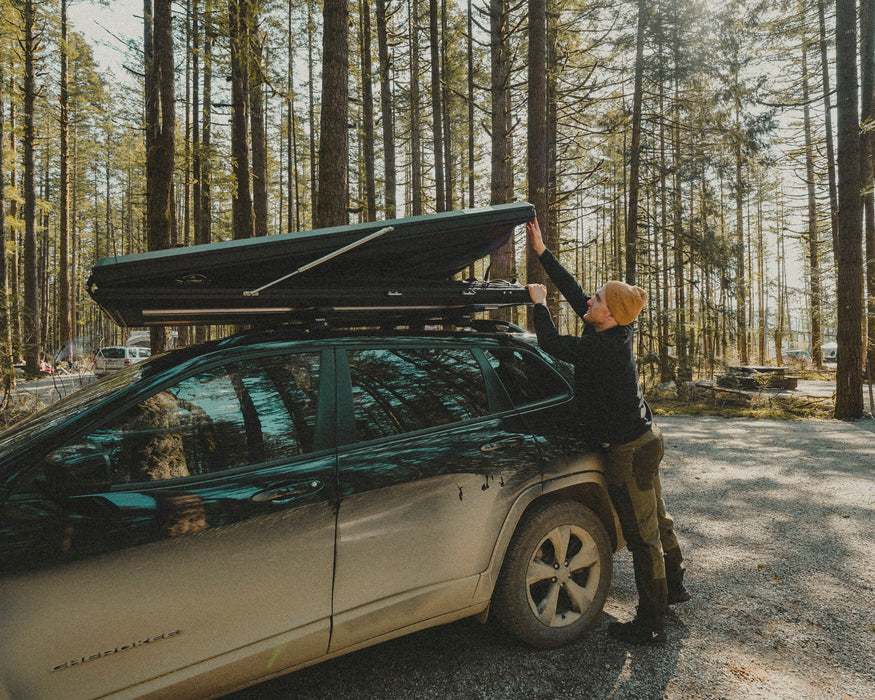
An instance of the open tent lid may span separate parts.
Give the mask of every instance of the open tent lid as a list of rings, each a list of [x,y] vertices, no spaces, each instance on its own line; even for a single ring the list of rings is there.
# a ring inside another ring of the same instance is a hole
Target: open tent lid
[[[449,280],[452,276],[504,245],[518,226],[535,217],[534,206],[525,202],[344,226],[281,235],[178,248],[103,259],[96,264],[88,281],[89,294],[119,325],[132,326],[196,323],[243,323],[266,318],[287,318],[312,313],[316,307],[324,313],[340,312],[364,315],[375,309],[403,314],[446,308],[475,310],[526,303],[529,297],[522,286],[508,282],[474,283]]]

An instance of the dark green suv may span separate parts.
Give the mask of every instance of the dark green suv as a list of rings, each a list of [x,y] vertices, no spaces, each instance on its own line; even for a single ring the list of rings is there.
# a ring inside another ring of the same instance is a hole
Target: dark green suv
[[[515,634],[535,645],[552,646],[574,640],[595,620],[607,595],[618,531],[605,489],[600,458],[579,444],[569,420],[573,393],[562,368],[518,335],[487,333],[327,333],[277,330],[253,332],[156,357],[95,383],[2,436],[0,450],[0,697],[93,697],[111,695],[205,696],[242,686],[417,629],[488,612]]]
[[[452,301],[440,314],[408,301],[426,287],[397,287],[391,279],[383,296],[375,280],[360,298],[382,301],[379,309],[309,309],[294,323],[243,332],[224,339],[158,355],[88,386],[0,436],[0,698],[210,697],[401,635],[468,616],[490,617],[530,644],[549,648],[577,639],[599,616],[610,586],[613,551],[623,544],[605,486],[600,455],[579,440],[568,370],[537,349],[531,337],[505,324],[462,319],[485,298],[474,283],[446,283],[436,306]],[[203,272],[180,271],[182,282],[169,306],[171,278],[163,296],[127,297],[97,274],[91,290],[119,313],[161,323],[185,313],[191,321],[220,316],[223,301],[243,298]],[[286,289],[240,307],[276,316],[300,289]],[[516,284],[487,289],[486,301],[528,297]]]

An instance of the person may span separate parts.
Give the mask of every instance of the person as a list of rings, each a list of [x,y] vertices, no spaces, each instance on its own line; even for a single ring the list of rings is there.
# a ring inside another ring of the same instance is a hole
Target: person
[[[537,218],[526,225],[528,239],[546,273],[585,324],[581,337],[559,335],[546,304],[546,286],[539,284],[527,285],[534,308],[534,324],[539,344],[546,352],[573,365],[576,399],[581,432],[588,442],[601,445],[606,454],[606,475],[608,490],[632,556],[639,601],[636,617],[630,622],[609,624],[608,635],[627,643],[652,644],[665,642],[664,622],[667,605],[688,601],[690,596],[682,583],[685,569],[671,516],[665,511],[658,468],[664,452],[664,441],[640,389],[633,348],[632,324],[642,309],[647,295],[641,288],[618,281],[608,281],[590,298],[545,246]]]

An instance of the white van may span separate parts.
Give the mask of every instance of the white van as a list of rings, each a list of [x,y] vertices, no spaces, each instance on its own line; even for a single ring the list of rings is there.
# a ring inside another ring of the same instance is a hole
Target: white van
[[[830,342],[823,344],[822,349],[823,357],[823,361],[827,363],[837,363],[837,342]]]
[[[95,375],[102,376],[112,371],[120,370],[147,359],[151,353],[148,348],[133,346],[108,346],[98,349],[95,355],[93,368]]]

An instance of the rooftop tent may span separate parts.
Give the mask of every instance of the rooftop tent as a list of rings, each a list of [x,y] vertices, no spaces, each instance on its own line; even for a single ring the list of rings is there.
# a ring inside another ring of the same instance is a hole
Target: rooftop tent
[[[455,282],[449,278],[503,245],[518,227],[536,215],[533,206],[524,202],[480,208],[257,238],[149,252],[103,259],[96,264],[88,281],[88,293],[120,325],[131,326],[200,323],[246,322],[265,317],[286,318],[316,309],[366,314],[375,309],[411,313],[428,309],[451,308],[474,310],[528,302],[526,289],[512,282]]]

